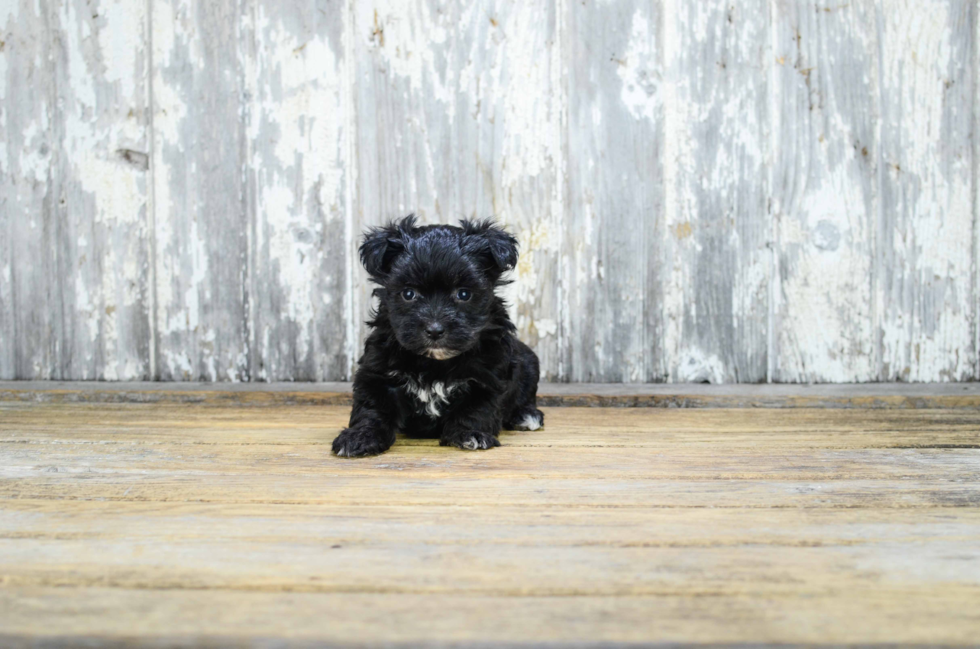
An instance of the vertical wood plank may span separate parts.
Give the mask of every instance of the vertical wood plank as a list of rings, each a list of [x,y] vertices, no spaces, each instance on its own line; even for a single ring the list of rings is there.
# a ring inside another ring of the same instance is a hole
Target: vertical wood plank
[[[668,270],[665,291],[665,342],[669,376],[672,381],[753,382],[767,380],[771,260],[766,160],[769,132],[767,79],[771,62],[768,3],[758,0],[736,3],[711,0],[696,2],[669,1],[671,10],[665,28],[671,70],[666,114],[667,140],[666,152],[667,234],[662,262]]]
[[[454,61],[458,17],[456,4],[431,0],[368,0],[353,3],[353,39],[357,173],[352,247],[356,250],[362,232],[368,227],[414,212],[423,223],[449,223],[463,216],[457,200],[453,128],[456,107],[457,71]],[[364,324],[372,304],[372,286],[359,262],[354,271],[352,310],[356,322],[355,357],[362,353],[366,329]]]
[[[13,139],[9,137],[12,119],[9,106],[11,92],[9,87],[10,81],[13,40],[12,36],[16,7],[10,6],[6,12],[0,15],[0,63],[0,133],[4,134],[0,142],[0,381],[15,378],[15,356],[16,352],[14,290],[13,280],[14,262],[13,223],[12,215],[17,207],[18,200],[15,189],[14,165],[19,165],[19,157],[10,153]]]
[[[881,0],[879,18],[883,74],[881,92],[881,208],[879,213],[877,268],[881,357],[880,380],[943,381],[970,379],[977,373],[976,326],[976,296],[973,292],[973,156],[971,136],[977,71],[974,67],[974,45],[977,5],[972,0],[935,0],[925,1]]]
[[[161,380],[248,380],[247,246],[249,221],[246,176],[243,166],[247,150],[243,102],[244,80],[242,49],[249,46],[243,39],[241,0],[152,0],[154,131],[153,161],[155,210],[158,374]]]
[[[973,227],[974,245],[972,262],[974,312],[974,347],[973,354],[975,365],[972,380],[980,380],[980,82],[974,78],[973,128],[972,135],[973,144],[972,177],[973,205]],[[980,74],[980,9],[975,8],[973,17],[974,27],[973,50],[973,67],[975,74]]]
[[[10,257],[7,293],[15,332],[9,339],[12,350],[0,362],[0,374],[7,377],[110,380],[148,378],[149,350],[147,192],[147,61],[145,4],[106,0],[66,0],[41,4],[21,3],[6,16],[4,106],[6,153],[5,169],[6,256]]]
[[[568,171],[564,253],[567,265],[568,319],[567,377],[573,381],[635,382],[663,379],[661,267],[656,256],[663,233],[663,112],[664,76],[663,21],[660,3],[623,1],[603,3],[567,3],[568,146]]]
[[[344,240],[347,194],[344,95],[352,90],[344,87],[343,0],[288,1],[257,0],[246,20],[255,40],[254,51],[248,56],[251,103],[248,111],[249,179],[255,203],[250,247],[251,379],[265,381],[312,381],[346,379],[347,358],[345,301],[347,256]]]
[[[364,226],[376,224],[414,212],[424,223],[438,223],[461,217],[457,193],[453,125],[456,115],[456,93],[458,89],[458,71],[455,61],[458,16],[456,4],[429,0],[355,2],[356,110],[359,174],[358,211]]]
[[[54,128],[57,117],[56,57],[50,26],[50,12],[31,0],[21,0],[15,3],[6,3],[0,17],[3,22],[0,53],[0,118],[4,132],[0,144],[0,227],[3,238],[0,292],[0,373],[3,378],[52,378],[60,361],[60,297],[57,285],[52,283],[49,270],[58,266],[57,203],[59,199],[58,175],[54,171],[58,164],[58,140]]]
[[[774,18],[773,125],[772,217],[775,223],[778,264],[775,276],[775,350],[773,382],[847,382],[875,380],[877,373],[873,315],[873,230],[876,219],[877,138],[877,48],[876,9],[874,0],[835,4],[814,0],[799,3],[773,1],[772,8]]]
[[[560,168],[560,93],[554,81],[559,68],[555,3],[549,0],[531,0],[517,4],[508,0],[482,0],[460,3],[459,34],[454,63],[459,72],[455,106],[454,151],[461,216],[479,219],[493,216],[517,236],[521,246],[518,266],[512,274],[513,283],[503,291],[520,337],[537,352],[545,378],[558,377],[559,349],[559,251],[562,238],[557,176]]]
[[[58,93],[63,131],[61,173],[63,203],[59,202],[63,224],[62,296],[66,343],[59,375],[74,379],[127,380],[149,378],[150,358],[148,189],[149,181],[147,3],[122,0],[66,0],[58,3],[60,66],[66,73],[59,77]]]
[[[558,249],[561,236],[556,209],[559,111],[552,86],[555,21],[553,4],[544,0],[522,3],[487,0],[474,3],[399,2],[382,0],[355,4],[357,183],[357,233],[374,224],[415,211],[423,223],[456,223],[458,219],[496,217],[519,236],[523,256],[507,294],[522,338],[538,350],[546,377],[558,376]],[[371,303],[370,287],[360,268],[354,284],[358,294],[355,316],[361,324]],[[365,334],[360,327],[357,352]]]

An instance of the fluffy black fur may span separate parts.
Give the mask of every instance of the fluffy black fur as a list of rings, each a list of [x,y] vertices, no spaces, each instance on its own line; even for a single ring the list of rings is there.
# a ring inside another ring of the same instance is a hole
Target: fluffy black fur
[[[535,429],[543,424],[543,414],[535,406],[540,363],[532,350],[517,339],[502,299],[495,292],[503,273],[517,265],[517,240],[490,221],[462,221],[460,227],[442,225],[418,227],[414,215],[367,232],[360,248],[361,260],[373,281],[381,287],[373,291],[380,303],[369,324],[372,328],[354,378],[354,403],[349,425],[333,442],[333,453],[350,458],[381,453],[391,447],[398,431],[414,436],[440,438],[440,443],[470,450],[497,447],[500,429]]]

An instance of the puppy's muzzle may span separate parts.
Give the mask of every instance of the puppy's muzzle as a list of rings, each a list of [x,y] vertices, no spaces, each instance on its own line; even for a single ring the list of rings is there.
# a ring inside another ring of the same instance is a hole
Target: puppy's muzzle
[[[430,341],[438,341],[445,335],[445,329],[443,325],[437,322],[433,322],[426,325],[425,330],[425,334]]]

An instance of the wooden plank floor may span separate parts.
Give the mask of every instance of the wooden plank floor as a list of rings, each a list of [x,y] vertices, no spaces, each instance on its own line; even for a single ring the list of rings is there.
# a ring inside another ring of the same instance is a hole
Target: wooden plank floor
[[[279,641],[338,644],[450,644],[785,643],[971,644],[980,642],[980,412],[975,410],[661,409],[549,408],[544,431],[503,434],[500,448],[480,453],[441,448],[434,442],[402,439],[384,456],[344,461],[330,456],[329,443],[348,415],[347,407],[310,405],[253,407],[174,404],[0,403],[0,646],[96,642],[270,646]]]

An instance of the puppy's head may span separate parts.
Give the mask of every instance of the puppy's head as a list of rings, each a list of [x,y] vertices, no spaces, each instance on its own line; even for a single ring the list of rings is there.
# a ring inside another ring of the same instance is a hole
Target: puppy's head
[[[496,297],[494,291],[503,273],[517,265],[517,240],[489,220],[480,222],[462,221],[460,227],[442,225],[418,227],[414,215],[367,232],[360,248],[361,260],[372,280],[382,286],[376,293],[382,301],[399,344],[411,352],[443,361],[460,354],[475,346],[481,332],[491,325]]]

